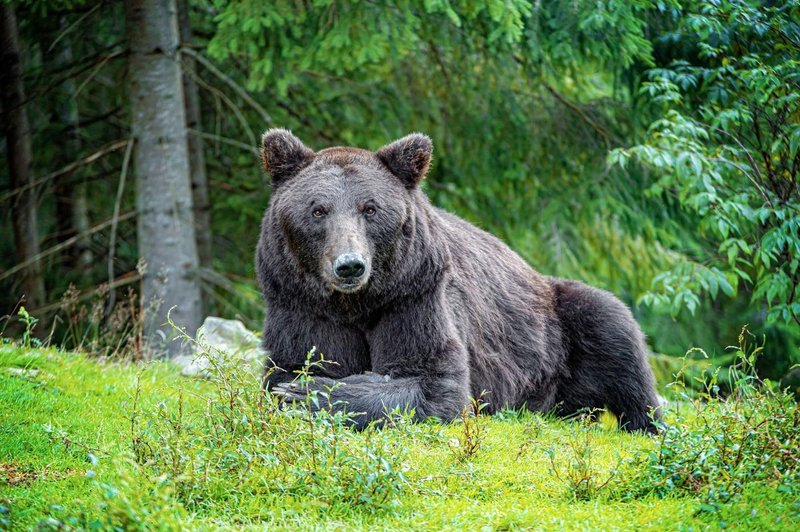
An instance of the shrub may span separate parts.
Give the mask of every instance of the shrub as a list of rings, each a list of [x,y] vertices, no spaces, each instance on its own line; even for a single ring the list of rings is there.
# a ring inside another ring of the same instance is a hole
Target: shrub
[[[630,484],[638,494],[654,493],[658,495],[687,494],[702,497],[701,510],[713,511],[740,495],[745,483],[762,482],[774,485],[780,490],[796,490],[800,479],[800,409],[789,392],[778,388],[774,383],[760,379],[755,370],[756,359],[763,347],[749,343],[750,334],[745,326],[739,338],[739,345],[733,347],[735,363],[723,373],[719,368],[702,375],[703,392],[689,394],[681,372],[674,385],[684,391],[679,394],[683,400],[679,407],[687,412],[673,412],[660,427],[661,433],[655,448],[639,458],[641,462],[640,473]],[[720,379],[732,393],[724,398],[720,396]]]

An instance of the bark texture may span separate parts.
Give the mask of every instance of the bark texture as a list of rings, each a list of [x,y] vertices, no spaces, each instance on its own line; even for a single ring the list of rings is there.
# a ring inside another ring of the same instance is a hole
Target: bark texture
[[[31,164],[32,160],[29,121],[24,107],[25,97],[17,25],[13,7],[6,3],[0,3],[0,88],[3,112],[2,121],[7,144],[8,164],[12,190],[25,189],[12,200],[12,212],[16,257],[18,263],[26,262],[39,255],[39,244],[36,197],[34,188],[29,188],[31,181]],[[45,303],[45,290],[40,261],[36,261],[21,272],[21,288],[25,298],[25,306],[35,309]]]
[[[165,324],[168,310],[175,323],[193,335],[201,323],[202,318],[200,286],[197,274],[198,258],[194,226],[183,92],[178,50],[178,35],[177,10],[175,0],[138,0],[125,3],[130,55],[130,75],[133,134],[136,142],[133,159],[136,175],[139,255],[146,262],[142,285],[146,340],[150,348],[158,349],[163,339],[172,335],[171,327]],[[180,342],[169,342],[168,347],[170,356],[182,350]]]
[[[211,217],[203,142],[201,137],[188,131],[188,152],[190,165],[193,206],[199,262],[201,267],[212,269],[212,242]],[[198,86],[194,78],[196,74],[196,62],[191,56],[185,55],[181,58],[183,69],[183,84],[185,101],[186,123],[189,130],[200,131],[202,127],[201,122],[201,110]],[[193,36],[189,13],[188,0],[178,0],[178,8],[181,46],[192,46]],[[208,309],[210,302],[207,297],[203,297],[204,307]]]

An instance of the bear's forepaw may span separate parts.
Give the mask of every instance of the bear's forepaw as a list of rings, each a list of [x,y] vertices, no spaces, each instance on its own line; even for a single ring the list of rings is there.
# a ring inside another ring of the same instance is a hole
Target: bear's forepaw
[[[271,389],[271,393],[286,402],[294,402],[306,404],[314,410],[319,410],[321,404],[325,405],[329,404],[332,397],[332,392],[339,387],[344,386],[344,384],[328,378],[321,377],[317,377],[312,381],[301,383],[296,381],[277,384]]]

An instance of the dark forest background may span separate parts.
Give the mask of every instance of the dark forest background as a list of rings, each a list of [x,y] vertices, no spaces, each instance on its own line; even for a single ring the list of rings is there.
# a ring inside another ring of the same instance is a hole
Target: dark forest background
[[[253,257],[261,216],[269,201],[269,184],[256,159],[259,136],[268,127],[288,127],[314,149],[349,144],[374,149],[411,131],[423,131],[434,139],[435,161],[424,187],[435,203],[498,235],[543,274],[579,279],[614,292],[632,306],[655,352],[678,357],[697,345],[722,364],[745,323],[758,343],[766,339],[761,375],[783,379],[800,360],[800,191],[800,1],[449,1],[148,1],[140,2],[2,1],[2,100],[4,140],[0,146],[0,312],[7,327],[20,327],[19,306],[36,318],[39,337],[68,347],[139,356],[143,340],[163,332],[164,309],[194,301],[177,322],[192,329],[208,314],[237,318],[257,330],[265,312],[254,282]]]

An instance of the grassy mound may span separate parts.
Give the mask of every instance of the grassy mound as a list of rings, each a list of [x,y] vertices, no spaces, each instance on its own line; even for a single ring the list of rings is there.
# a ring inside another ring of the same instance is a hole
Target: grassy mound
[[[401,415],[390,426],[357,433],[348,429],[342,416],[311,416],[303,408],[289,409],[259,395],[257,379],[235,367],[219,367],[214,381],[183,379],[173,365],[161,362],[138,364],[104,361],[49,349],[31,349],[8,343],[0,345],[0,527],[175,529],[189,528],[416,529],[616,529],[713,528],[734,524],[749,528],[787,530],[800,528],[799,482],[800,414],[792,399],[762,383],[725,400],[687,397],[669,408],[666,428],[655,438],[618,432],[609,416],[597,424],[549,419],[532,413],[506,412],[491,417],[466,415],[452,424],[413,424]]]

